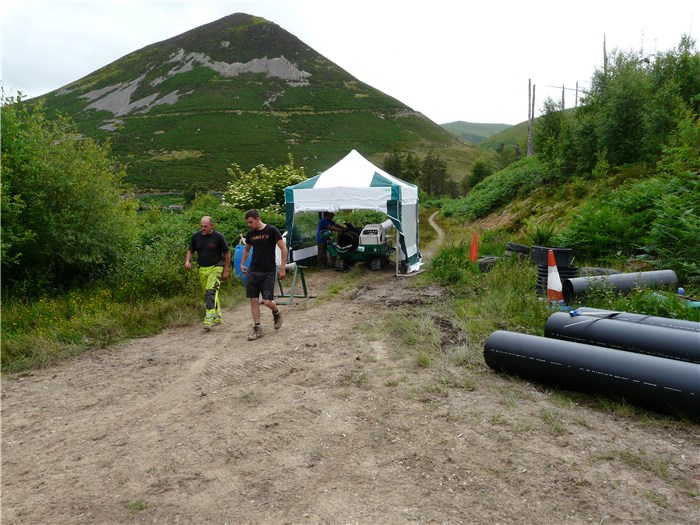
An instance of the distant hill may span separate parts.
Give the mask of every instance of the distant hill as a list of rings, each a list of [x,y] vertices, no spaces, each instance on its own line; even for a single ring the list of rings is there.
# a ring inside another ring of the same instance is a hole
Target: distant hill
[[[127,166],[127,180],[142,190],[183,190],[195,182],[204,183],[213,190],[222,189],[226,181],[226,168],[235,162],[246,170],[260,164],[275,166],[287,163],[290,152],[311,176],[333,164],[354,148],[379,165],[386,153],[396,150],[424,155],[431,150],[447,162],[449,175],[459,178],[468,171],[477,149],[392,97],[377,90],[355,78],[274,23],[248,14],[237,13],[133,52],[68,85],[41,97],[49,113],[59,111],[73,118],[82,134],[99,140],[111,138],[113,154]]]
[[[503,130],[483,140],[479,145],[483,148],[495,151],[502,144],[506,146],[521,146],[525,151],[527,143],[528,122],[524,121],[520,123]],[[577,108],[567,108],[564,113],[571,114],[575,113]],[[536,123],[540,117],[535,117],[535,125]]]
[[[501,131],[483,140],[479,145],[480,147],[494,151],[499,148],[501,144],[508,146],[516,146],[524,144],[527,144],[528,121],[525,121]]]
[[[484,140],[498,133],[511,127],[511,125],[505,124],[473,123],[461,121],[456,121],[445,124],[440,124],[443,128],[461,138],[475,144],[479,144]]]

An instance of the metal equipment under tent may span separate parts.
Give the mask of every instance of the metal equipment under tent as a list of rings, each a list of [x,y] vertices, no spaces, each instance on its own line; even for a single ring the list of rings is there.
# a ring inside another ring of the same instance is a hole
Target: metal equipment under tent
[[[373,210],[386,213],[396,229],[397,235],[397,273],[407,274],[419,271],[421,263],[421,256],[418,246],[418,187],[391,175],[377,167],[354,149],[348,155],[322,173],[303,182],[285,188],[286,227],[288,232],[295,232],[295,215],[299,213],[350,210]],[[299,250],[290,249],[291,262],[295,262],[316,255],[316,245]],[[287,243],[290,244],[289,233]]]

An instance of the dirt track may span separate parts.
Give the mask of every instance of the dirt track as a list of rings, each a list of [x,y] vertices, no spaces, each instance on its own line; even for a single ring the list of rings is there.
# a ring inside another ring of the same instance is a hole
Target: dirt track
[[[700,523],[700,439],[697,426],[653,418],[627,417],[568,402],[538,386],[494,374],[477,358],[473,363],[436,362],[432,368],[417,366],[415,353],[384,334],[374,320],[389,313],[442,302],[440,289],[412,287],[409,279],[396,279],[391,268],[380,272],[366,272],[353,290],[329,296],[329,286],[346,276],[332,271],[306,273],[310,292],[319,297],[283,307],[284,327],[274,332],[269,312],[264,318],[265,336],[255,343],[246,341],[250,315],[246,304],[225,311],[224,325],[206,335],[196,326],[182,327],[79,357],[46,370],[2,378],[2,524],[147,524],[488,523]],[[460,334],[444,344],[473,345]]]

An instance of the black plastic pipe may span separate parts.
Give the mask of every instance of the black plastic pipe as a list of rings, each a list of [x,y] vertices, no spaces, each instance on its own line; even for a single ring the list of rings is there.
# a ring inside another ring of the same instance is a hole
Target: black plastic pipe
[[[495,370],[567,389],[596,393],[608,396],[621,396],[633,403],[657,410],[700,417],[700,365],[687,362],[589,345],[505,331],[496,331],[487,338],[484,348],[484,358],[489,367]]]
[[[594,345],[626,351],[691,362],[700,364],[700,334],[692,331],[621,322],[609,319],[596,318],[583,315],[572,317],[567,313],[558,312],[551,315],[546,322],[544,332],[545,337],[574,342]]]
[[[562,283],[562,291],[565,304],[570,304],[575,298],[584,294],[590,289],[598,288],[602,289],[609,288],[619,291],[628,292],[640,287],[645,288],[669,288],[677,286],[678,280],[674,270],[659,270],[655,271],[632,273],[625,273],[597,276],[590,276],[564,279]]]
[[[675,329],[680,330],[687,330],[700,333],[700,322],[652,316],[641,314],[600,309],[588,307],[581,307],[574,310],[578,314],[588,316],[649,325]]]

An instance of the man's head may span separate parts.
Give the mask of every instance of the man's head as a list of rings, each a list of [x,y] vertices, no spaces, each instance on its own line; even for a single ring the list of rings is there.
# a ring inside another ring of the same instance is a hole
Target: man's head
[[[204,216],[200,221],[200,225],[201,233],[206,236],[211,234],[214,229],[214,225],[211,216]]]
[[[329,219],[333,219],[335,215],[335,213],[333,212],[325,212],[324,214],[325,218]]]
[[[259,212],[255,209],[250,209],[245,214],[245,218],[248,225],[250,229],[256,230],[261,229],[262,223]]]

